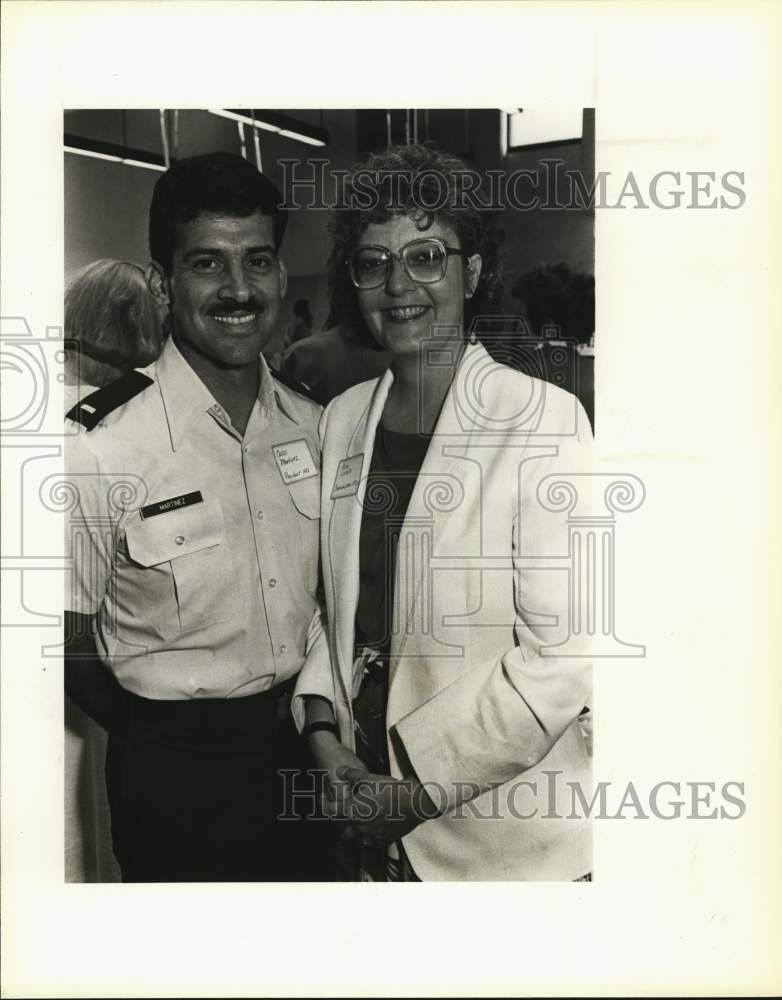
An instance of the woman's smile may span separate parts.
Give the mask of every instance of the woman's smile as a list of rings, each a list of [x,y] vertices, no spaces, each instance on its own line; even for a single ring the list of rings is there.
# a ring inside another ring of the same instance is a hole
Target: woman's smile
[[[392,322],[404,323],[418,319],[431,309],[429,306],[423,306],[413,305],[411,306],[397,306],[385,308],[380,311]]]

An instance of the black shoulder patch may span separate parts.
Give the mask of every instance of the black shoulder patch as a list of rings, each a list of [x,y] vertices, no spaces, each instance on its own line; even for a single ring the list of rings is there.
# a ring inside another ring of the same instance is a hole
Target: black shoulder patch
[[[103,418],[120,406],[124,404],[153,383],[151,378],[139,371],[131,370],[116,380],[88,395],[78,403],[66,414],[66,418],[82,424],[88,431],[92,430]]]
[[[309,387],[293,378],[287,372],[269,368],[273,379],[295,392],[313,402],[317,402],[312,392]]]

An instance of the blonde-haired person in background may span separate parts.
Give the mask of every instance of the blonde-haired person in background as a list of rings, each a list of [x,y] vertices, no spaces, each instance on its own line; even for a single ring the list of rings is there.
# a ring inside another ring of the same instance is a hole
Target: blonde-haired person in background
[[[110,383],[132,368],[144,366],[156,360],[161,351],[164,335],[160,313],[146,285],[144,268],[134,262],[101,258],[89,264],[77,274],[68,287],[65,297],[65,328],[66,348],[65,377],[67,409],[91,390]]]

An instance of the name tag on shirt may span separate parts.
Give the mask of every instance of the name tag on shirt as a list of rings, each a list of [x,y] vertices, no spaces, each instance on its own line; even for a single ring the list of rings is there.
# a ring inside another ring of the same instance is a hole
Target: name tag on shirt
[[[353,496],[357,494],[363,463],[363,453],[342,459],[338,466],[330,499],[337,499],[342,497]]]
[[[279,471],[283,481],[286,485],[317,476],[318,468],[312,457],[308,443],[304,438],[294,441],[272,446],[272,451]]]
[[[140,514],[142,519],[147,519],[154,516],[195,504],[204,502],[201,491],[195,491],[157,502],[140,508]]]

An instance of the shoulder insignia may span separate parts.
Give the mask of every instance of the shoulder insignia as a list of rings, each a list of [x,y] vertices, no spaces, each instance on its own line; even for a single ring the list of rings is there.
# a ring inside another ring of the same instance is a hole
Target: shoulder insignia
[[[286,372],[270,368],[270,372],[274,380],[280,383],[289,389],[308,399],[313,402],[317,402],[310,388],[292,377]]]
[[[153,379],[139,371],[131,370],[116,380],[88,395],[78,403],[66,414],[66,418],[82,424],[88,431],[92,430],[104,417],[131,399],[153,383]]]

